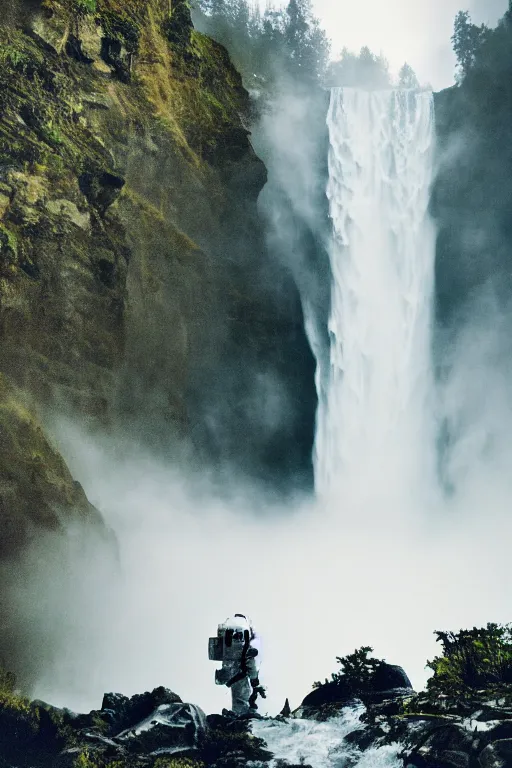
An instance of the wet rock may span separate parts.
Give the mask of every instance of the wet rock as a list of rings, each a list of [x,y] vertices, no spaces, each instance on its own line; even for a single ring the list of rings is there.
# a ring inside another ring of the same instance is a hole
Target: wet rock
[[[317,688],[305,697],[301,705],[300,709],[304,716],[312,716],[315,710],[332,705],[346,705],[359,695],[369,705],[383,704],[383,712],[376,712],[376,716],[380,714],[397,714],[401,708],[398,702],[414,694],[410,681],[402,667],[383,663],[376,671],[367,689],[363,692],[355,692],[352,682],[342,676],[336,681],[331,681]]]
[[[101,52],[101,47],[102,29],[94,21],[88,18],[80,19],[78,34],[82,53],[88,60],[96,65],[100,62]]]
[[[495,706],[488,703],[485,704],[471,715],[471,719],[481,722],[508,720],[512,720],[512,710],[508,708],[504,708],[497,705]]]
[[[405,689],[412,691],[412,685],[405,671],[401,666],[384,663],[379,666],[376,670],[372,680],[372,687],[375,692],[387,691],[394,689]]]
[[[104,214],[107,210],[116,200],[119,196],[125,184],[125,180],[119,176],[100,169],[85,171],[79,178],[79,183],[80,189],[89,201],[100,213]]]
[[[82,46],[82,42],[79,38],[72,34],[70,34],[65,47],[66,54],[80,63],[90,64],[95,60],[89,57],[84,51]]]
[[[31,31],[34,36],[42,42],[55,53],[59,54],[65,49],[69,34],[69,25],[67,19],[61,15],[55,15],[51,12],[43,11],[34,16],[31,23]]]
[[[368,709],[368,714],[371,719],[379,716],[391,716],[401,714],[403,708],[404,700],[410,699],[412,691],[404,688],[398,688],[387,691],[365,695],[365,699]]]
[[[351,701],[355,697],[351,687],[342,681],[338,682],[330,682],[314,690],[304,698],[301,707],[305,710],[312,709],[316,709],[328,704],[345,704]]]
[[[107,96],[103,94],[94,92],[92,93],[82,94],[82,98],[83,104],[87,107],[91,109],[96,109],[107,110],[111,108],[110,102]]]
[[[181,704],[182,700],[177,694],[164,687],[159,687],[150,692],[136,695],[130,698],[118,693],[104,693],[100,715],[111,726],[110,730],[111,734],[115,734],[135,726],[145,719],[161,705],[174,704]]]
[[[442,768],[468,768],[470,761],[470,755],[466,752],[451,750],[442,750],[436,754],[435,762]]]
[[[200,740],[205,735],[207,723],[205,714],[197,705],[182,703],[160,704],[146,719],[117,735],[116,741],[126,744],[130,752],[158,755],[173,754],[187,752],[198,748]]]
[[[487,721],[487,725],[492,726],[481,734],[483,738],[492,742],[501,740],[512,739],[512,720],[504,720],[502,721]]]
[[[345,737],[344,741],[348,744],[355,746],[362,751],[363,751],[371,747],[374,743],[377,737],[384,735],[382,731],[376,733],[374,729],[365,728],[361,728],[351,732]]]
[[[75,203],[65,199],[50,200],[46,204],[46,210],[52,215],[59,216],[69,221],[79,228],[85,231],[89,231],[91,226],[91,218],[89,212],[80,213]]]
[[[175,45],[185,48],[189,45],[193,28],[189,3],[185,0],[174,0],[170,16],[164,24],[164,31],[169,42]]]
[[[472,735],[463,726],[456,724],[447,724],[435,727],[426,737],[417,732],[414,740],[419,746],[412,750],[407,759],[408,763],[420,767],[426,766],[434,768],[467,768],[475,748],[475,741]]]
[[[481,768],[512,768],[512,739],[503,739],[489,744],[480,754],[478,758]]]
[[[0,374],[0,518],[2,522],[2,536],[0,542],[0,556],[15,553],[25,542],[33,530],[37,530],[39,526],[51,530],[60,530],[63,512],[69,515],[68,520],[89,522],[102,528],[101,518],[98,512],[88,501],[81,487],[74,482],[65,462],[45,436],[41,423],[25,402],[22,394]]]

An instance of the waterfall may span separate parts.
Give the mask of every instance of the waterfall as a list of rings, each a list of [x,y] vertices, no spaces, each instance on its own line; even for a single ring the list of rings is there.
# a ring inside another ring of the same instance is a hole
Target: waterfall
[[[430,473],[429,458],[432,451],[432,417],[428,414],[431,391],[431,330],[434,287],[435,237],[428,209],[433,170],[434,128],[433,96],[430,92],[408,90],[369,91],[333,88],[328,116],[330,142],[328,195],[332,225],[331,263],[332,273],[332,302],[329,326],[330,354],[327,385],[320,397],[315,455],[317,492],[327,497],[346,485],[360,493],[379,494],[415,485]]]

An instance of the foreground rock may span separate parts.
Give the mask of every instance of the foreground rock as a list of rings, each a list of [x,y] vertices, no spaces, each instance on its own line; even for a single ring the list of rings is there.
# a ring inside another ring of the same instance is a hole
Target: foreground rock
[[[293,716],[315,720],[324,723],[331,718],[339,718],[347,712],[361,712],[358,724],[344,737],[342,750],[346,765],[355,765],[368,750],[399,745],[398,758],[405,768],[512,768],[512,685],[502,684],[498,692],[468,690],[458,697],[429,693],[416,694],[402,668],[384,664],[357,700],[347,678],[340,676],[339,680],[321,686],[308,695]]]
[[[411,697],[414,693],[410,681],[402,667],[394,665],[383,663],[374,675],[370,688],[363,694],[354,691],[353,687],[343,679],[336,682],[329,682],[314,690],[306,696],[301,705],[295,712],[295,716],[308,718],[323,719],[331,716],[342,707],[357,699],[361,698],[373,707],[380,706],[383,712],[391,714],[390,709],[396,709],[398,705],[392,702],[401,702],[404,698]]]
[[[114,764],[119,768],[137,768],[170,765],[167,761],[175,759],[186,760],[182,765],[210,765],[225,766],[253,761],[266,762],[272,757],[265,749],[262,741],[251,736],[249,723],[237,721],[217,715],[207,717],[198,706],[182,702],[179,696],[165,688],[161,687],[149,692],[129,698],[119,694],[105,694],[101,709],[84,715],[53,707],[41,702],[30,702],[12,693],[0,692],[0,755],[9,767],[16,768],[34,764],[43,768],[101,768]]]
[[[332,747],[332,765],[356,766],[362,758],[377,760],[374,750],[383,748],[382,755],[388,765],[391,758],[404,768],[512,768],[512,686],[505,687],[495,699],[482,690],[460,701],[424,694],[404,693],[405,688],[394,688],[392,696],[378,701],[325,703],[319,709],[299,710],[287,717],[264,718],[253,728],[262,738],[254,737],[250,721],[219,715],[206,715],[197,705],[183,702],[177,694],[163,687],[129,698],[117,693],[105,694],[101,708],[86,714],[78,714],[39,702],[30,702],[3,688],[0,676],[0,744],[1,768],[145,768],[263,768],[273,757],[263,738],[280,749],[278,757],[283,766],[296,765],[298,753],[303,754],[302,764],[315,766],[315,761],[307,759],[317,753],[318,740],[327,740],[326,755]],[[289,747],[291,760],[286,760],[286,743]]]

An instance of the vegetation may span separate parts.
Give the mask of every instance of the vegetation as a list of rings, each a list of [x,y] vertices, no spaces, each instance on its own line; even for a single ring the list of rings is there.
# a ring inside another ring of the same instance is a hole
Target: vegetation
[[[39,731],[39,712],[31,704],[29,700],[17,693],[15,676],[0,666],[0,753],[13,743],[21,745],[25,743],[29,743],[35,738]]]
[[[472,23],[469,12],[465,11],[460,11],[455,18],[454,31],[452,38],[453,47],[457,58],[459,69],[459,73],[463,76],[467,74],[476,63],[481,48],[490,35],[490,29],[484,25],[478,26]]]
[[[510,212],[510,169],[512,162],[512,143],[510,139],[510,116],[512,109],[512,13],[509,9],[494,30],[473,25],[467,13],[457,15],[453,41],[458,63],[458,87],[438,94],[436,107],[439,147],[446,160],[440,167],[433,190],[432,209],[438,229],[436,271],[438,319],[443,323],[456,316],[478,297],[484,285],[494,292],[498,302],[509,303],[512,287],[512,265],[510,254],[512,231]],[[446,485],[450,489],[450,478],[445,478]]]
[[[265,741],[252,735],[248,722],[243,721],[233,724],[227,723],[220,718],[217,723],[210,727],[200,747],[199,758],[206,765],[216,764],[220,768],[230,768],[240,764],[241,755],[247,761],[268,762],[272,756],[265,748]]]
[[[512,625],[501,626],[497,624],[488,624],[486,628],[466,630],[461,630],[457,633],[451,632],[436,632],[438,642],[442,643],[443,653],[426,664],[435,673],[428,683],[428,692],[438,695],[463,695],[479,689],[491,690],[512,684]]]
[[[339,59],[330,65],[327,75],[327,83],[331,86],[387,88],[392,86],[392,79],[389,69],[389,64],[383,56],[373,54],[368,47],[363,47],[358,55],[344,48]]]
[[[385,88],[392,87],[395,83],[389,71],[389,64],[383,56],[372,53],[369,48],[363,47],[358,54],[343,48],[339,58],[329,64],[330,45],[326,35],[312,11],[311,0],[291,0],[278,10],[270,5],[262,15],[257,4],[253,5],[247,0],[195,0],[196,23],[228,49],[247,84],[272,91],[279,81],[293,79],[296,83],[308,86],[315,85]],[[417,79],[411,67],[406,63],[400,73],[399,84],[403,87],[417,87]]]
[[[320,688],[330,682],[343,686],[344,690],[352,695],[363,695],[372,691],[372,685],[376,673],[385,662],[384,661],[370,656],[374,649],[368,645],[357,649],[353,653],[343,657],[337,657],[337,661],[342,669],[338,672],[332,673],[331,677],[331,681],[327,680],[323,683],[319,682],[314,682],[314,688]]]
[[[327,69],[330,46],[326,35],[312,11],[311,0],[290,0],[284,7],[277,9],[270,7],[262,14],[258,6],[249,4],[248,0],[194,0],[195,23],[228,49],[237,67],[248,84],[265,86],[271,88],[281,78],[291,78],[309,84],[322,82]]]
[[[491,71],[511,64],[510,44],[512,33],[512,2],[511,7],[504,16],[496,28],[492,29],[483,24],[479,25],[474,24],[468,11],[460,11],[455,18],[454,31],[452,38],[453,48],[457,58],[459,81],[463,80],[469,74],[486,69]]]

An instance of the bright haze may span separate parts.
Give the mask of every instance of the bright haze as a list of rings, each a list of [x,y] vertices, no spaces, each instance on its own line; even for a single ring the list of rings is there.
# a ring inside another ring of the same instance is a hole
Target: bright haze
[[[376,53],[382,52],[388,60],[392,70],[396,72],[405,61],[411,64],[422,83],[429,83],[437,90],[453,85],[456,62],[451,49],[451,39],[455,14],[461,10],[469,10],[475,23],[494,25],[507,9],[507,0],[409,0],[390,0],[386,3],[376,0],[313,0],[313,8],[332,42],[332,55],[336,58],[344,47],[357,51],[363,46],[367,46]]]

